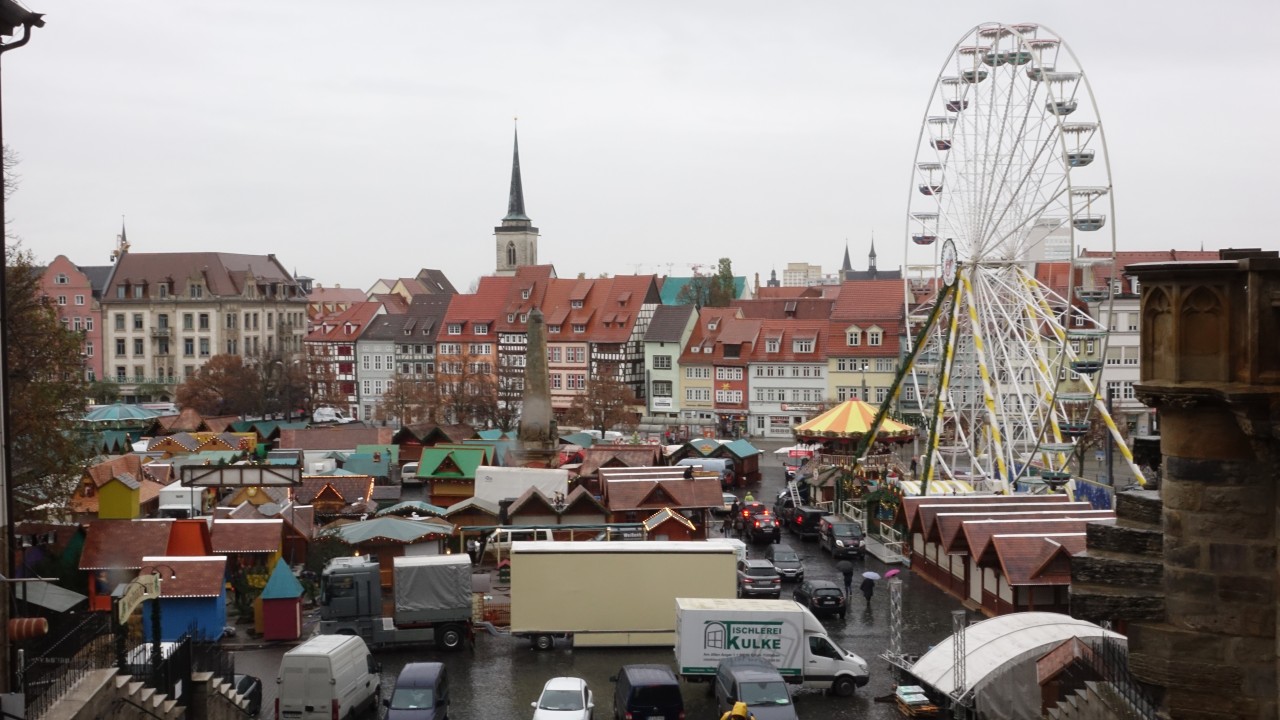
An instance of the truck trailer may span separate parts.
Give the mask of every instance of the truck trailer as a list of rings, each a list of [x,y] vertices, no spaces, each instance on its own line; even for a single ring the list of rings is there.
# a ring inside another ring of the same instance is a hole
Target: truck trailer
[[[759,656],[769,661],[789,683],[830,690],[836,695],[847,696],[869,681],[867,663],[861,657],[844,649],[827,634],[825,628],[807,608],[791,600],[727,599],[679,597],[675,600],[676,628],[675,652],[678,672],[687,680],[693,682],[713,681],[721,659],[739,656]]]
[[[344,634],[360,636],[372,647],[433,642],[444,649],[459,649],[465,641],[473,637],[471,563],[466,555],[393,557],[392,597],[384,600],[381,587],[379,563],[368,556],[332,558],[322,573],[322,590],[319,630],[320,634]]]
[[[731,599],[736,593],[736,552],[727,544],[702,541],[654,541],[627,543],[611,542],[516,541],[511,548],[511,634],[529,638],[536,649],[552,649],[556,638],[568,638],[577,646],[671,646],[675,639],[676,621],[674,605],[676,597],[693,596]]]

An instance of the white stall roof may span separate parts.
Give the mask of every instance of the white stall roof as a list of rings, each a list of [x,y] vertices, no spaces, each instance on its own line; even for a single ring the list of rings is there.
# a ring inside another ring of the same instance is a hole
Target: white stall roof
[[[966,685],[970,688],[980,687],[986,678],[1010,662],[1042,649],[1046,651],[1055,645],[1072,637],[1089,638],[1108,636],[1126,641],[1123,635],[1105,630],[1098,625],[1063,614],[1042,612],[1025,612],[999,616],[969,626],[965,632],[966,670]],[[940,692],[949,694],[955,690],[953,645],[955,638],[950,636],[928,651],[910,669],[911,674]]]

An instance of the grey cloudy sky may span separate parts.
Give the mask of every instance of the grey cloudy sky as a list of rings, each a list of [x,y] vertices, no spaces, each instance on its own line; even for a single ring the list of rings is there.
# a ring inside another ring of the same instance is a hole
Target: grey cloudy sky
[[[22,157],[20,190],[8,206],[12,230],[43,260],[62,252],[79,264],[105,264],[124,214],[134,251],[213,250],[276,253],[286,265],[325,283],[360,287],[425,266],[442,268],[461,289],[493,266],[493,227],[505,213],[513,116],[519,116],[527,211],[542,232],[539,255],[562,275],[673,271],[731,256],[738,274],[767,273],[795,260],[837,267],[847,237],[859,268],[874,231],[881,268],[900,263],[916,138],[933,83],[953,44],[983,21],[1037,21],[1053,28],[1071,45],[1094,86],[1110,149],[1120,249],[1276,245],[1275,232],[1259,227],[1274,199],[1277,44],[1269,33],[1280,25],[1280,2],[806,2],[378,1],[280,0],[245,2],[26,0],[48,20],[28,46],[4,55],[4,140]]]

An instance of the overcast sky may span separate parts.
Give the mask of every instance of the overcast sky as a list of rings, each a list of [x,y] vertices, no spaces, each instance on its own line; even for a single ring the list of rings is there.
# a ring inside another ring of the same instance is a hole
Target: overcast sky
[[[214,250],[276,254],[287,267],[324,283],[366,288],[378,277],[410,276],[420,267],[442,268],[461,290],[494,266],[493,228],[506,212],[513,120],[518,115],[527,212],[542,232],[539,259],[561,275],[646,272],[682,274],[727,255],[748,278],[799,260],[837,268],[847,238],[859,269],[874,232],[881,269],[901,263],[908,192],[920,123],[936,77],[955,43],[978,23],[1036,21],[1054,29],[1072,46],[1093,87],[1109,144],[1121,250],[1278,245],[1272,217],[1280,95],[1276,91],[1280,2],[815,2],[402,1],[185,1],[25,0],[48,21],[27,46],[4,55],[4,142],[21,156],[19,193],[7,204],[11,228],[42,261],[64,253],[78,264],[106,264],[124,214],[133,251]]]

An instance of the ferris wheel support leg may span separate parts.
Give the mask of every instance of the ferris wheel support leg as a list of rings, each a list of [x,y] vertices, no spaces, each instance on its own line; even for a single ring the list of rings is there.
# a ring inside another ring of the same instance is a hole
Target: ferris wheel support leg
[[[935,455],[937,451],[939,430],[944,407],[944,400],[948,395],[951,372],[955,354],[955,340],[959,314],[958,310],[963,290],[958,283],[951,287],[952,301],[943,348],[942,368],[930,426],[927,448],[921,483],[921,494],[926,495],[935,473]],[[938,306],[942,305],[941,298]]]
[[[1146,479],[1140,468],[1136,464],[1126,441],[1107,409],[1105,403],[1100,399],[1095,399],[1095,406],[1108,429],[1115,443],[1114,448],[1118,450],[1134,476],[1136,481],[1140,487],[1146,487]],[[1114,477],[1111,481],[1114,488]]]
[[[1036,349],[1036,360],[1040,375],[1037,379],[1037,386],[1043,400],[1049,403],[1048,426],[1056,444],[1062,444],[1063,438],[1058,423],[1060,419],[1057,407],[1053,403],[1056,388],[1041,384],[1043,378],[1051,378],[1050,370],[1044,361],[1043,342],[1039,334],[1033,334],[1032,338]],[[1025,269],[1019,268],[1019,274],[1024,285],[1028,290],[1035,303],[1028,302],[1026,310],[1029,317],[1039,317],[1048,321],[1057,339],[1065,341],[1065,332],[1058,326],[1040,285]],[[1066,467],[1069,457],[1066,453],[1055,453],[1057,464],[1050,462],[1049,453],[1042,453],[1042,460],[1050,469],[1057,470]],[[1074,354],[1067,343],[1063,342],[1063,348],[1069,359],[1074,359]]]
[[[987,412],[986,428],[992,444],[992,453],[996,458],[997,471],[1003,491],[1007,494],[1010,490],[1007,466],[1004,455],[1003,440],[997,420],[997,411],[991,376],[986,360],[986,348],[970,278],[968,273],[961,273],[958,280],[963,284],[966,309],[968,313],[976,357],[978,361],[979,375],[982,382],[983,397]]]

